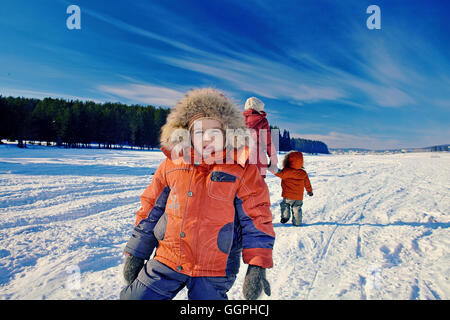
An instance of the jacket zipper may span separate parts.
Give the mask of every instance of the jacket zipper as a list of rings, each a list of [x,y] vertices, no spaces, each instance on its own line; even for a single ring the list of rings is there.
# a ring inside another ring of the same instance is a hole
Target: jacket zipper
[[[179,253],[179,257],[177,267],[181,267],[182,247],[182,241],[181,232],[182,232],[185,220],[185,215],[187,210],[188,200],[191,197],[186,194],[186,198],[184,210],[183,212],[181,224],[178,236],[179,236],[180,241],[179,244],[180,249]],[[189,181],[188,188],[187,192],[191,192],[191,188],[192,180],[195,170],[195,163],[192,167],[192,170]],[[182,270],[177,270],[179,271],[183,270],[181,269]]]

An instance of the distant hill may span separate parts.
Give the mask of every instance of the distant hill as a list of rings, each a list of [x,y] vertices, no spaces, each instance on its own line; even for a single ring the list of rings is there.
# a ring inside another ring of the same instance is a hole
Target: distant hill
[[[349,152],[353,151],[358,152],[369,152],[374,150],[359,148],[329,148],[329,151],[333,153],[334,152]]]
[[[394,149],[376,150],[360,148],[329,148],[331,153],[388,153],[386,152],[393,153],[397,153],[420,152],[434,152],[449,151],[450,144],[445,144],[443,145],[438,145],[419,148],[402,148]]]
[[[414,148],[402,149],[410,152],[421,152],[419,151],[426,152],[430,152],[445,151],[449,151],[449,148],[450,144],[446,144],[444,145],[440,145],[432,146],[421,148]]]

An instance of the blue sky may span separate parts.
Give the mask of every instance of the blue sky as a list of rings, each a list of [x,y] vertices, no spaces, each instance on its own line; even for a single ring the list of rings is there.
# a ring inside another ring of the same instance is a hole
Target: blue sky
[[[43,98],[47,96],[63,98],[172,106],[189,89],[208,86],[222,90],[242,108],[247,97],[255,96],[265,102],[269,123],[289,130],[291,135],[324,141],[331,147],[358,147],[378,149],[405,147],[419,147],[450,143],[450,25],[448,21],[450,6],[448,1],[365,0],[343,1],[305,0],[301,1],[229,0],[195,1],[123,1],[81,1],[49,0],[31,1],[3,0],[0,9],[0,94]],[[81,30],[70,30],[66,27],[67,7],[73,3],[81,8]],[[368,30],[366,8],[373,3],[381,8],[381,30]]]

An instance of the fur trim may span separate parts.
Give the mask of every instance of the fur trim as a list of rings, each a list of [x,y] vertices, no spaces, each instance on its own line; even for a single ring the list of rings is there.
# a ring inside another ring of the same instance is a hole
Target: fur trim
[[[170,150],[186,138],[186,134],[190,124],[192,117],[204,117],[216,119],[223,124],[223,128],[227,134],[226,146],[234,149],[238,149],[248,145],[248,139],[249,135],[246,129],[244,118],[238,107],[227,98],[218,90],[210,88],[203,88],[189,91],[172,109],[167,118],[166,123],[161,130],[160,143],[160,147]],[[227,129],[231,129],[235,130],[232,136]]]
[[[251,97],[247,99],[245,105],[245,110],[249,109],[253,109],[259,112],[264,110],[264,103],[259,99],[255,97]]]

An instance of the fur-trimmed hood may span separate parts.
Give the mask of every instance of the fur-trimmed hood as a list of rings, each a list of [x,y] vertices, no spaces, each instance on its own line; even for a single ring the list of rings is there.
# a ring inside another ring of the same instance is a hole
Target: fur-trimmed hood
[[[160,144],[161,149],[167,154],[182,141],[186,142],[185,148],[190,146],[190,139],[187,138],[189,126],[192,120],[201,117],[213,118],[222,123],[226,136],[225,148],[238,150],[244,147],[248,147],[249,134],[241,110],[229,99],[224,94],[217,90],[212,88],[202,88],[189,91],[172,109],[167,118],[166,123],[161,129]]]

